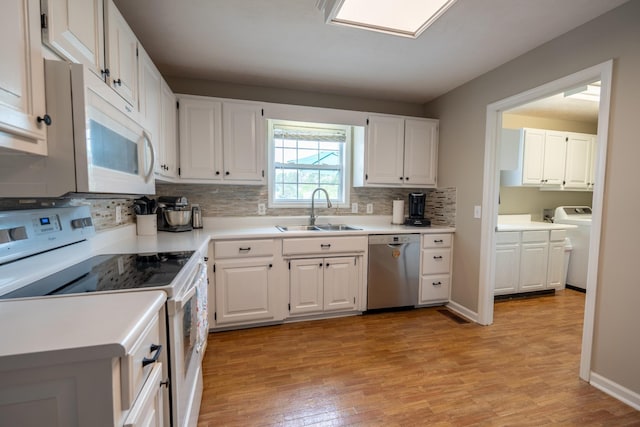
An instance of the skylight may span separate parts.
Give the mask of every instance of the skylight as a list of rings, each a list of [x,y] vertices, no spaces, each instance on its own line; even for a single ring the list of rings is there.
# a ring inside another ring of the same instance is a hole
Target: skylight
[[[328,22],[407,37],[416,38],[430,25],[446,11],[456,0],[338,0],[328,15]]]

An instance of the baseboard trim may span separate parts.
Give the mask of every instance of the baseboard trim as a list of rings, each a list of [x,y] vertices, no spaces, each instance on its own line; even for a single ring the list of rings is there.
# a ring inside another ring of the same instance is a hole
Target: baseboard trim
[[[583,293],[586,293],[586,290],[587,289],[576,286],[568,284],[566,284],[564,288],[576,291]]]
[[[474,312],[463,306],[453,301],[449,301],[445,306],[450,310],[463,317],[475,323],[479,323],[478,320],[478,313]]]
[[[590,374],[590,384],[598,389],[635,409],[640,411],[640,394],[626,388],[592,371]]]

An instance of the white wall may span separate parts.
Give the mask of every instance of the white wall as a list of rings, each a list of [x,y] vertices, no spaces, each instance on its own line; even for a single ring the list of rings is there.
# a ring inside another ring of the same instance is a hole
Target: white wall
[[[599,270],[592,371],[636,393],[640,393],[640,342],[637,331],[640,320],[640,284],[635,267],[639,255],[640,227],[629,225],[637,223],[637,213],[640,209],[640,199],[637,186],[640,181],[638,129],[640,108],[640,1],[633,0],[620,7],[503,65],[448,93],[425,106],[426,115],[440,119],[439,184],[457,188],[458,202],[452,290],[452,299],[473,311],[478,311],[479,262],[481,222],[473,217],[473,205],[481,205],[486,111],[487,105],[614,58],[607,166]]]

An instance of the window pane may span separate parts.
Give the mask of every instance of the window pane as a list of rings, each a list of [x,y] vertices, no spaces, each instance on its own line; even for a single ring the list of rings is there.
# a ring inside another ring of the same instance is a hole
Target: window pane
[[[318,150],[318,143],[315,141],[299,141],[298,145],[299,149],[305,149]]]
[[[283,150],[283,158],[282,162],[285,163],[297,163],[298,159],[298,153],[296,149],[287,148]]]
[[[299,173],[299,182],[302,183],[308,183],[316,185],[319,183],[319,171],[313,170],[300,170]]]
[[[298,198],[297,189],[298,186],[295,184],[284,184],[281,199],[284,199],[295,200]]]
[[[340,184],[340,175],[341,175],[339,171],[320,171],[320,181],[319,181],[323,186],[326,184],[333,184],[337,185]]]

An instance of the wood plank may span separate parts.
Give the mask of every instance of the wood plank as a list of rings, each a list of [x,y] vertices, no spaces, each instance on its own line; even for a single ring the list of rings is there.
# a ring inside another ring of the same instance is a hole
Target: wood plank
[[[500,302],[495,305],[495,324],[486,328],[472,323],[460,324],[431,308],[298,323],[210,334],[204,364],[204,391],[198,426],[398,426],[439,425],[447,426],[502,425],[534,426],[547,425],[640,425],[640,413],[580,380],[578,376],[584,300],[584,294],[564,289],[553,296]]]

